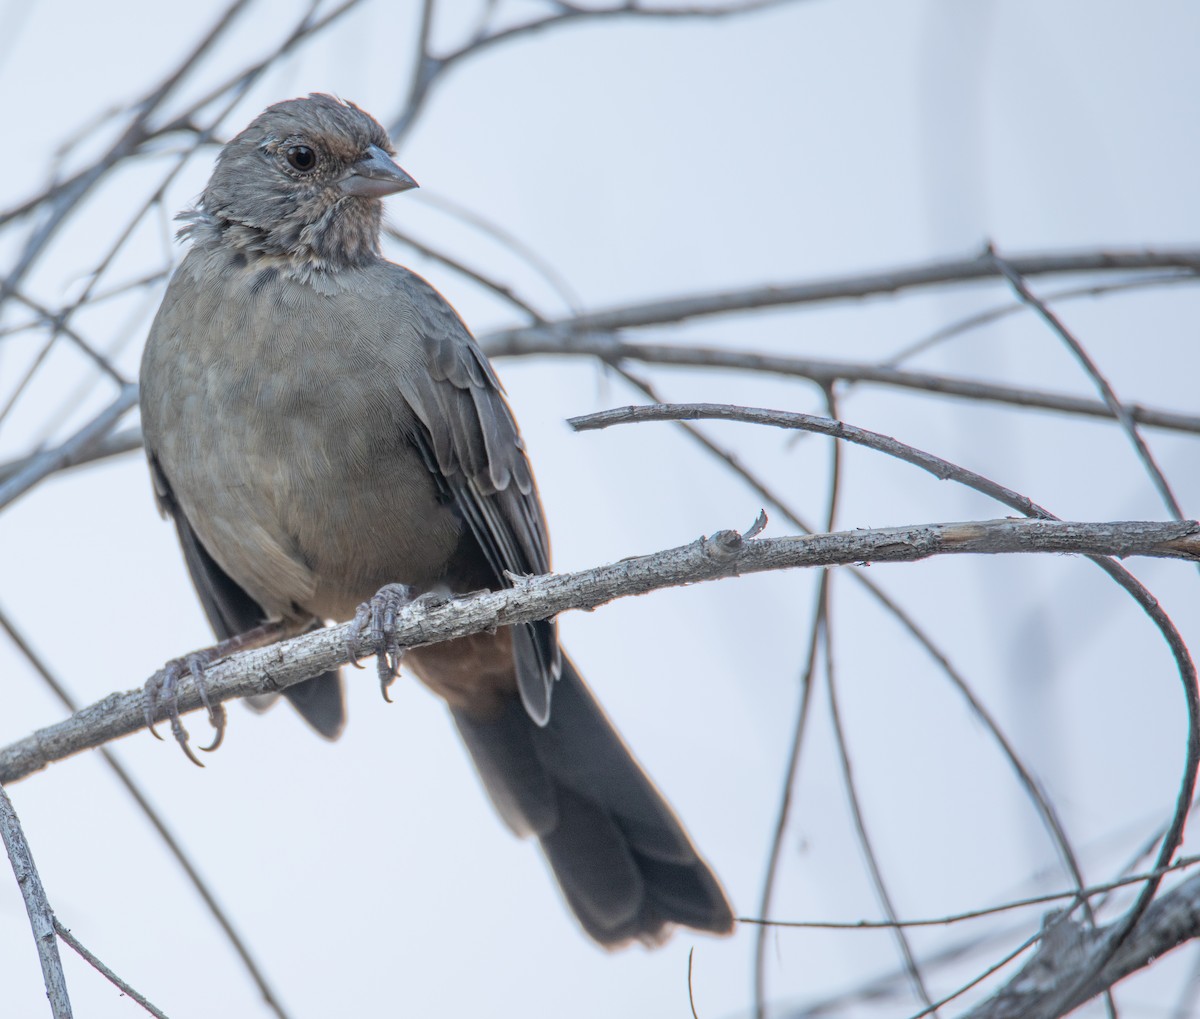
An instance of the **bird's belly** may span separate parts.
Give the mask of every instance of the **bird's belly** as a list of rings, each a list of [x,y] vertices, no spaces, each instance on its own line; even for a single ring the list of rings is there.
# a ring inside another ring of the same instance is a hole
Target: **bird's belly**
[[[463,521],[439,496],[432,476],[418,450],[390,420],[383,428],[370,410],[314,405],[295,407],[294,392],[286,407],[258,399],[250,406],[227,400],[219,410],[210,403],[192,430],[182,420],[176,424],[204,454],[177,456],[165,469],[203,543],[225,571],[273,617],[295,618],[309,615],[343,621],[385,583],[405,583],[424,591],[442,582],[462,535]]]

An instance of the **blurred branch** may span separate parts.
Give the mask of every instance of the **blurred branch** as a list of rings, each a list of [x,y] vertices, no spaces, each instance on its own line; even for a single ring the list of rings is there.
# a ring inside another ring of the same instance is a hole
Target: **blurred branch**
[[[498,349],[532,334],[555,338],[563,346],[569,348],[571,336],[592,331],[610,332],[621,329],[680,322],[693,318],[766,308],[856,299],[927,287],[967,283],[1003,278],[992,255],[988,252],[972,258],[943,261],[867,274],[681,296],[604,310],[557,320],[544,326],[496,332],[490,342]],[[1010,257],[1006,262],[1024,277],[1132,270],[1178,268],[1200,273],[1200,248],[1167,250],[1085,251]]]
[[[1196,283],[1200,277],[1190,271],[1170,271],[1163,273],[1153,273],[1111,280],[1095,284],[1059,289],[1047,295],[1043,300],[1055,304],[1087,297],[1104,297],[1134,290],[1167,287],[1182,283]],[[921,339],[905,346],[884,362],[890,366],[895,366],[948,340],[1022,311],[1026,305],[1020,301],[1014,301],[978,311],[940,327]]]
[[[723,405],[700,404],[690,405],[619,408],[570,420],[577,429],[600,428],[612,424],[642,421],[667,421],[711,419],[747,422],[814,432],[870,448],[918,467],[941,479],[949,479],[988,496],[1027,516],[1044,521],[1058,520],[1052,513],[1026,497],[978,473],[884,435],[841,422],[811,415]],[[1151,592],[1109,554],[1085,554],[1135,600],[1161,633],[1177,665],[1187,712],[1185,763],[1171,820],[1164,834],[1155,865],[1159,870],[1169,864],[1181,844],[1200,765],[1200,692],[1196,667],[1182,634]],[[1132,930],[1156,894],[1158,878],[1148,882],[1117,927],[1127,933]],[[1121,936],[1114,936],[1107,951],[1114,952],[1121,946]],[[1061,992],[1064,1001],[1073,995],[1071,987]],[[1094,965],[1103,968],[1103,958]]]
[[[814,681],[820,651],[824,649],[827,661],[833,653],[829,623],[831,572],[826,569],[819,572],[814,608],[809,625],[805,663],[800,679],[800,691],[774,824],[766,860],[759,904],[760,915],[765,919],[770,916],[783,855],[784,840],[790,820],[792,804],[800,773],[800,767],[813,697]],[[764,926],[755,932],[753,980],[753,1006],[755,1019],[767,1019],[767,938],[770,930]],[[825,519],[825,530],[832,531],[835,525],[841,490],[843,457],[841,444],[833,442],[829,467],[830,476]],[[826,408],[831,416],[836,416],[837,402],[831,389],[825,389]],[[902,959],[907,969],[913,969],[912,959]],[[689,422],[681,425],[699,434]]]
[[[1115,418],[1110,406],[1101,401],[1035,389],[865,363],[775,355],[705,346],[624,342],[615,333],[591,331],[565,339],[550,329],[532,327],[484,336],[480,342],[490,357],[547,355],[562,356],[592,356],[607,362],[631,360],[649,364],[740,370],[803,378],[825,387],[837,382],[863,382],[967,399],[1109,419]],[[1123,405],[1136,423],[1200,435],[1200,416],[1146,407],[1137,403]]]
[[[1055,808],[996,719],[977,694],[968,680],[924,628],[863,569],[852,568],[849,576],[868,592],[926,652],[966,703],[972,714],[985,728],[1009,764],[1077,888],[1082,890],[1084,882],[1076,852]],[[759,495],[803,532],[812,533],[813,529],[760,478],[745,468],[734,455],[719,445],[689,421],[676,418],[675,422],[687,434],[735,472]],[[764,941],[761,937],[756,949],[755,1008],[758,1014],[764,992],[765,968]],[[620,364],[614,369],[657,403],[662,402],[649,384],[635,377]],[[804,722],[800,717],[787,770],[796,768]],[[835,455],[830,492],[837,491],[840,460]],[[844,428],[839,437],[848,439],[860,435],[858,430]],[[830,390],[826,390],[827,405],[831,411],[837,407]],[[938,460],[935,472],[954,469],[952,465]],[[978,476],[962,473],[959,480],[970,485]],[[831,531],[835,505],[832,501],[826,529]],[[822,426],[833,424],[830,419],[807,419]],[[791,416],[784,426],[799,426],[797,418]],[[1187,655],[1176,650],[1184,670]],[[811,671],[815,666],[810,659],[807,682],[811,681]],[[1091,916],[1091,904],[1085,900],[1084,909]],[[782,830],[777,823],[776,838],[782,838]],[[771,867],[777,864],[777,856],[773,851]],[[764,904],[762,913],[765,918],[769,912]],[[768,875],[767,888],[773,882]],[[886,444],[881,449],[891,451]]]
[[[48,476],[90,450],[93,444],[103,439],[121,417],[137,403],[137,387],[128,383],[112,403],[68,439],[53,449],[38,453],[28,458],[23,466],[0,483],[0,510]]]
[[[1086,523],[1009,519],[921,525],[779,538],[749,538],[728,529],[677,548],[572,573],[513,579],[514,587],[447,600],[421,599],[401,611],[392,636],[399,647],[416,647],[525,622],[549,618],[571,609],[591,610],[618,598],[676,586],[786,568],[915,561],[943,554],[1080,553],[1092,556],[1130,555],[1200,560],[1200,523],[1191,521]],[[207,693],[213,703],[253,694],[275,692],[351,661],[351,646],[355,655],[373,653],[362,649],[353,623],[345,623],[276,644],[232,656],[206,670]],[[51,763],[145,728],[144,699],[141,689],[111,695],[60,721],[0,750],[0,784],[15,781]],[[179,707],[184,713],[201,707],[200,695],[189,675],[180,682]],[[166,718],[166,705],[158,704],[158,718]]]
[[[436,80],[456,64],[502,44],[573,23],[634,17],[660,19],[724,18],[747,14],[799,2],[799,0],[751,0],[686,7],[646,7],[638,0],[628,0],[612,7],[590,7],[565,0],[553,0],[551,13],[503,28],[493,29],[490,25],[490,8],[469,39],[460,46],[442,55],[433,54],[429,43],[436,0],[424,0],[418,32],[418,48],[413,75],[409,83],[403,109],[389,124],[389,133],[397,140],[403,140],[420,114]]]
[[[1075,890],[1054,892],[1021,898],[995,905],[936,917],[896,920],[818,921],[788,921],[757,917],[738,917],[737,922],[757,926],[799,929],[842,930],[848,931],[886,929],[896,926],[909,927],[941,927],[992,916],[1002,913],[1068,899],[1079,902],[1094,896],[1105,896],[1110,892],[1200,864],[1200,856],[1193,855],[1180,858],[1169,866],[1149,873],[1131,874],[1112,881],[1091,885]]]
[[[740,311],[766,306],[761,302],[771,294],[777,304],[806,303],[893,292],[905,288],[985,278],[994,259],[987,257],[774,288],[755,288],[707,297],[680,298],[537,323],[538,311],[512,293],[508,287],[399,232],[395,238],[465,274],[536,320],[530,326],[500,331],[482,337],[480,343],[490,357],[552,354],[592,356],[610,363],[625,359],[657,364],[737,369],[805,378],[825,387],[837,381],[871,383],[969,399],[1109,419],[1115,417],[1111,406],[1100,401],[1063,394],[878,365],[732,351],[714,347],[627,343],[613,334],[619,329],[665,322],[682,309],[684,316]],[[1200,249],[1171,252],[1092,252],[1057,255],[1034,255],[1006,260],[1027,275],[1106,271],[1116,268],[1188,267],[1200,272]],[[53,470],[76,466],[138,448],[141,435],[130,429],[114,440],[60,452]],[[1137,424],[1200,435],[1200,416],[1128,403],[1123,408]],[[0,464],[0,508],[5,504],[2,485],[44,455],[36,454]],[[137,285],[155,282],[162,274],[154,274]]]
[[[1097,388],[1113,416],[1126,434],[1155,486],[1174,517],[1181,519],[1185,515],[1166,478],[1141,434],[1130,412],[1118,398],[1112,386],[1080,342],[1051,309],[1032,292],[1019,269],[989,246],[989,253],[996,267],[1008,281],[1019,298],[1033,309],[1062,340]]]
[[[1195,876],[1157,897],[1126,936],[1120,939],[1124,920],[1098,930],[1087,930],[1062,913],[1050,914],[1043,927],[1041,943],[1032,959],[995,995],[966,1013],[965,1019],[1057,1019],[1135,971],[1154,963],[1159,957],[1200,934],[1200,876]],[[1079,983],[1078,990],[1065,1001],[1061,998],[1062,989]],[[1098,974],[1093,972],[1097,963],[1113,952]],[[1113,954],[1114,941],[1121,942]]]
[[[827,700],[837,756],[857,843],[864,859],[877,902],[891,924],[890,928],[914,994],[925,1005],[924,1012],[937,1016],[937,1007],[930,994],[906,929],[898,923],[899,914],[895,907],[874,842],[869,832],[855,776],[839,702],[838,690],[829,640],[826,640],[825,671]],[[827,629],[830,625],[827,615],[824,625]]]
[[[478,284],[518,310],[534,322],[544,321],[544,317],[539,311],[518,295],[508,286],[469,267],[459,260],[432,247],[390,224],[385,224],[384,231],[387,236],[426,257],[438,262]]]
[[[61,454],[55,472],[88,465],[143,448],[143,441],[140,427],[131,427],[108,435],[88,445],[78,446]],[[40,461],[43,454],[34,454],[0,464],[0,485]]]

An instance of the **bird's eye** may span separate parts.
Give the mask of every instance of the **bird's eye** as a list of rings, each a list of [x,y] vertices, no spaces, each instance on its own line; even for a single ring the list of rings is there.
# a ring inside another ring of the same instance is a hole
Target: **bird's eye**
[[[290,165],[299,172],[310,172],[317,164],[317,156],[313,149],[304,145],[294,145],[287,150],[286,157]]]

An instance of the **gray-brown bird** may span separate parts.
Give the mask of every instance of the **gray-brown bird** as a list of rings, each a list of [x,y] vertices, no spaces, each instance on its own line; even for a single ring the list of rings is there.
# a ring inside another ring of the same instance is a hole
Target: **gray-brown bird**
[[[353,104],[315,94],[271,106],[224,148],[196,209],[184,214],[190,249],[173,277],[149,335],[141,370],[141,410],[146,449],[160,507],[174,519],[193,582],[218,638],[231,638],[271,622],[290,633],[351,617],[385,585],[405,584],[414,592],[463,592],[509,585],[509,574],[542,574],[550,568],[543,513],[520,435],[493,369],[450,304],[422,278],[380,256],[381,197],[417,186],[395,162],[385,129]],[[605,946],[660,941],[675,923],[722,934],[732,928],[732,913],[720,884],[560,649],[552,620],[409,651],[404,662],[446,702],[495,806],[514,833],[536,835],[571,908],[589,935]],[[343,727],[341,677],[333,671],[288,689],[285,694],[319,733],[334,739]]]

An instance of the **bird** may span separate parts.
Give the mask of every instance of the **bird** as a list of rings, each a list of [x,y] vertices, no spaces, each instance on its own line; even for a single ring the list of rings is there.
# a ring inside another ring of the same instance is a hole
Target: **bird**
[[[271,105],[223,147],[196,206],[180,215],[188,250],[172,276],[148,336],[140,371],[140,409],[146,452],[158,507],[173,520],[199,601],[224,649],[257,638],[274,639],[350,618],[377,620],[409,597],[439,597],[511,586],[514,577],[549,572],[546,519],[520,433],[495,370],[449,302],[423,278],[381,255],[382,199],[418,186],[401,167],[383,125],[353,103],[320,92]],[[661,943],[677,925],[722,935],[733,929],[732,908],[718,879],[656,786],[631,754],[558,641],[555,621],[544,620],[405,651],[404,664],[443,698],[500,818],[516,835],[536,837],[569,907],[588,936],[603,947]],[[334,670],[286,689],[285,695],[318,733],[334,740],[345,724],[341,677]]]

